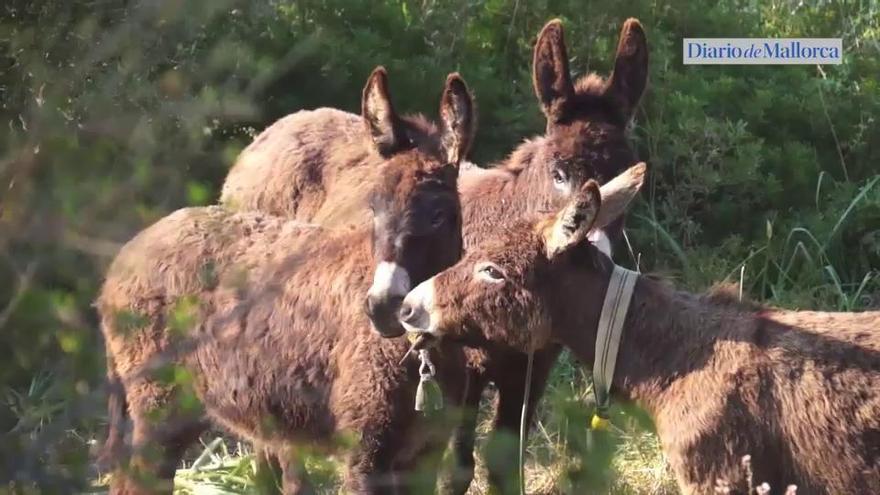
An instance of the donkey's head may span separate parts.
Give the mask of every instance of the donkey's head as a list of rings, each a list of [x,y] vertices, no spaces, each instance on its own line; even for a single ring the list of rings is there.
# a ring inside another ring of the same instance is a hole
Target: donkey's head
[[[372,73],[363,92],[362,115],[376,152],[383,157],[383,168],[371,196],[370,204],[373,214],[373,255],[377,264],[373,283],[366,296],[365,309],[376,331],[387,337],[399,336],[404,332],[397,319],[400,304],[411,287],[455,263],[460,257],[462,248],[460,203],[457,190],[458,164],[468,152],[475,127],[473,102],[466,85],[457,73],[448,76],[440,102],[440,123],[436,126],[419,117],[401,117],[395,111],[389,96],[386,71],[380,67]]]
[[[542,348],[563,328],[587,329],[586,322],[571,321],[585,316],[584,308],[600,311],[612,264],[609,259],[587,238],[591,230],[604,227],[620,217],[643,183],[645,166],[642,162],[600,188],[592,179],[573,194],[567,206],[549,218],[525,220],[491,240],[470,250],[456,265],[420,284],[408,294],[401,308],[401,321],[409,331],[460,340],[472,345],[499,344],[526,351]]]
[[[603,184],[636,162],[636,156],[626,136],[626,129],[646,86],[648,74],[648,49],[646,37],[641,25],[636,19],[628,19],[623,25],[619,40],[612,74],[606,78],[595,74],[589,74],[572,82],[562,25],[559,20],[550,21],[539,34],[534,52],[533,67],[533,80],[535,91],[547,120],[547,127],[541,155],[547,168],[535,172],[540,175],[536,180],[550,181],[563,198],[567,198],[588,180],[593,179]],[[622,223],[617,221],[609,230],[620,231]]]

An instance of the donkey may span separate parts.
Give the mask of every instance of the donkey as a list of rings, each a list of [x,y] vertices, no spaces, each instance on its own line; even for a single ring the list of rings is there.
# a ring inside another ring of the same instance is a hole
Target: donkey
[[[351,493],[382,493],[395,491],[395,471],[404,472],[416,462],[431,436],[420,428],[412,403],[419,377],[416,366],[394,367],[407,350],[407,340],[383,338],[404,333],[398,321],[375,320],[371,331],[360,298],[373,285],[369,274],[378,259],[377,274],[387,262],[403,267],[415,283],[453,264],[461,255],[461,215],[457,189],[457,166],[470,145],[474,122],[472,100],[464,81],[455,73],[447,79],[441,101],[440,126],[414,120],[411,149],[386,158],[378,167],[380,180],[370,184],[375,223],[336,231],[259,212],[234,212],[222,207],[180,209],[141,232],[124,246],[110,267],[97,302],[107,349],[109,374],[114,388],[110,402],[111,420],[108,450],[121,444],[123,414],[128,412],[133,422],[133,453],[129,469],[114,477],[111,493],[169,491],[181,455],[210,421],[275,453],[281,460],[285,493],[308,491],[296,453],[301,443],[329,444],[335,435],[352,431],[359,439],[349,458],[345,488]],[[389,132],[387,79],[381,67],[372,74],[364,90],[364,112],[376,135]],[[457,345],[434,356],[437,361],[451,364],[440,370],[441,378],[450,383],[465,383],[463,354]],[[376,291],[377,304],[399,305],[401,297]],[[460,402],[463,390],[447,390],[450,402]],[[183,371],[169,374],[178,380],[167,380],[169,365]],[[441,376],[447,368],[456,376]]]
[[[618,398],[635,402],[652,414],[664,450],[683,493],[712,494],[717,483],[736,489],[748,483],[739,462],[743,455],[751,455],[754,478],[778,489],[795,482],[801,494],[880,494],[880,312],[848,313],[793,311],[742,303],[722,294],[693,295],[644,276],[638,276],[624,325],[610,392]],[[638,172],[600,187],[589,181],[556,216],[528,219],[469,250],[458,264],[416,287],[405,299],[400,314],[409,330],[477,344],[498,344],[529,352],[556,341],[569,348],[582,363],[594,362],[596,331],[613,264],[587,237],[589,232],[616,220],[642,183]]]
[[[612,75],[606,79],[593,73],[572,82],[561,21],[550,21],[538,36],[533,57],[533,84],[547,122],[545,135],[523,142],[506,160],[488,169],[463,167],[459,181],[463,212],[465,247],[473,245],[494,232],[499,221],[558,205],[591,177],[603,183],[637,161],[626,136],[626,128],[647,84],[648,48],[644,32],[638,20],[628,19],[622,27]],[[324,225],[337,225],[369,219],[368,197],[349,192],[353,184],[372,180],[368,171],[373,168],[371,155],[334,151],[339,147],[370,146],[357,116],[324,107],[313,111],[302,111],[283,118],[262,132],[242,153],[225,181],[221,202],[238,208],[262,210]],[[517,432],[523,398],[526,355],[506,349],[468,351],[471,370],[467,402],[471,413],[456,431],[453,443],[461,472],[450,488],[453,493],[464,493],[473,477],[475,413],[483,390],[490,380],[498,386],[499,398],[496,408],[495,429]],[[535,362],[529,411],[531,417],[549,373],[561,349],[553,343],[539,353]],[[383,148],[388,155],[407,149],[407,117],[398,117],[389,104],[387,118],[394,123],[391,134],[378,136],[396,144]],[[409,275],[398,267],[386,265],[383,273],[389,274],[387,285],[398,288],[404,295],[411,287]],[[618,240],[622,231],[622,219],[605,228],[613,242]],[[490,462],[490,476],[494,483],[517,484],[500,475]],[[366,310],[375,317],[385,317],[388,313],[367,300]],[[609,239],[600,233],[597,237],[610,252]]]

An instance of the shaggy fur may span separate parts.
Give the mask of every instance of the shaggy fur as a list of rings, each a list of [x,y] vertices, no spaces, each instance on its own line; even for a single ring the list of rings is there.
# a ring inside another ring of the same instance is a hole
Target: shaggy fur
[[[793,482],[802,494],[880,494],[880,312],[848,313],[789,311],[738,303],[718,292],[700,296],[676,290],[662,282],[640,276],[626,320],[611,391],[618,400],[633,400],[653,416],[665,453],[684,493],[711,494],[719,480],[729,483],[735,493],[747,493],[741,457],[750,454],[755,482],[767,482],[776,491]],[[430,308],[435,334],[475,345],[503,345],[526,350],[557,342],[567,346],[582,363],[593,363],[597,324],[613,263],[580,235],[573,233],[565,249],[549,255],[548,237],[559,217],[526,221],[469,250],[461,262],[422,285],[433,288]],[[414,315],[422,299],[407,297],[403,310]],[[479,275],[488,262],[495,268],[492,273]],[[501,282],[486,283],[488,275],[500,275]],[[594,219],[587,217],[581,223],[588,230]],[[424,292],[420,285],[410,295]]]
[[[524,142],[504,161],[488,169],[464,167],[458,180],[463,210],[465,247],[476,244],[501,226],[525,214],[552,209],[590,178],[604,182],[637,161],[624,131],[646,86],[649,48],[640,22],[631,18],[623,24],[613,74],[606,79],[592,73],[573,84],[570,74],[562,26],[558,19],[548,23],[538,37],[534,54],[534,87],[547,121],[546,134]],[[328,108],[300,112],[284,118],[267,128],[242,154],[225,183],[222,202],[241,208],[255,208],[325,225],[337,225],[368,215],[366,197],[352,191],[352,184],[370,182],[371,157],[356,151],[368,141],[358,117]],[[472,370],[471,409],[475,411],[482,389],[492,380],[500,391],[495,426],[510,432],[517,432],[525,382],[526,355],[506,349],[468,350]],[[473,468],[473,429],[476,419],[471,415],[456,432],[456,457],[464,468],[451,491],[462,494],[469,486]],[[531,415],[560,349],[553,344],[537,353],[529,410]],[[491,468],[493,482],[516,487],[516,479],[502,478]],[[622,230],[622,219],[609,227],[612,240],[618,239]]]
[[[413,362],[405,367],[394,366],[409,346],[404,339],[384,339],[368,329],[359,296],[370,284],[371,253],[368,232],[361,230],[336,234],[317,227],[305,226],[260,213],[231,213],[219,207],[181,209],[142,232],[125,246],[111,266],[98,305],[113,370],[121,377],[134,427],[134,468],[170,480],[183,449],[205,428],[200,411],[186,412],[186,386],[166,382],[157,375],[169,364],[179,365],[190,374],[195,392],[210,419],[238,435],[281,452],[302,441],[328,446],[339,432],[354,432],[360,436],[359,448],[350,461],[347,488],[354,492],[368,491],[376,481],[371,475],[391,472],[394,465],[412,461],[397,456],[398,451],[417,452],[421,447],[406,444],[427,436],[410,432],[416,418],[411,406],[418,376]],[[167,452],[154,460],[144,449],[159,445]],[[462,391],[447,390],[451,401],[457,402]],[[462,363],[460,356],[445,354],[443,360]],[[463,383],[463,375],[449,382]]]
[[[449,76],[442,103],[443,124],[427,133],[425,140],[409,144],[375,165],[379,169],[369,194],[377,218],[372,224],[335,231],[260,212],[234,212],[224,207],[181,209],[146,229],[124,246],[110,267],[97,302],[108,353],[108,373],[115,387],[110,398],[111,423],[106,455],[117,456],[126,411],[134,426],[131,470],[115,475],[110,493],[168,492],[182,452],[207,426],[206,418],[278,455],[282,461],[285,493],[307,492],[296,447],[304,443],[327,447],[349,433],[358,439],[349,456],[345,490],[356,493],[393,493],[428,445],[448,439],[448,430],[437,435],[412,409],[419,376],[414,362],[396,366],[408,347],[407,340],[383,338],[370,328],[363,302],[376,261],[393,261],[406,268],[415,283],[451,265],[461,254],[461,221],[457,190],[457,157],[466,152],[472,119],[468,90],[457,75]],[[465,392],[464,356],[458,347],[438,352],[433,359],[449,365],[439,370],[449,403],[460,404]],[[379,109],[364,112],[378,117],[372,129],[393,131],[387,116],[388,99],[371,97],[373,85],[384,86],[384,71],[379,70],[371,76],[364,98]],[[376,147],[384,151],[399,136],[382,134]]]
[[[265,130],[240,154],[223,185],[220,203],[240,211],[261,211],[289,218],[331,226],[358,224],[370,221],[372,217],[369,207],[371,186],[380,179],[378,172],[382,163],[396,155],[415,149],[432,152],[441,145],[432,138],[438,134],[438,128],[422,115],[398,116],[388,99],[393,138],[380,136],[381,143],[376,140],[374,128],[367,115],[360,116],[330,108],[298,112],[282,118]],[[462,137],[466,142],[446,144],[461,147],[460,155],[468,151],[476,126],[474,113],[469,121],[459,123],[470,133]],[[461,156],[445,157],[450,164],[460,162]]]

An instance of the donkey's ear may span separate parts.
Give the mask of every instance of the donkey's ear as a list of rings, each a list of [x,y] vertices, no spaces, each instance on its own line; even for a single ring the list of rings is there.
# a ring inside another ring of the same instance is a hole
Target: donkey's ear
[[[608,89],[622,107],[627,119],[631,118],[646,87],[648,76],[648,47],[645,33],[639,21],[634,18],[629,18],[623,24],[617,49],[613,72],[608,83]]]
[[[578,192],[573,195],[568,205],[558,213],[549,228],[545,230],[544,234],[547,257],[551,258],[584,240],[594,224],[602,202],[599,184],[593,180],[588,180]]]
[[[458,166],[459,162],[466,156],[472,143],[475,130],[475,111],[472,97],[464,81],[458,73],[452,73],[447,78],[440,104],[441,144],[448,163]]]
[[[535,46],[533,62],[533,82],[536,94],[549,123],[554,123],[564,117],[565,111],[574,95],[574,88],[571,80],[562,24],[561,20],[555,19],[546,24],[540,33]]]
[[[392,153],[399,148],[403,140],[402,125],[391,101],[388,89],[387,73],[384,67],[378,66],[371,74],[363,91],[362,100],[362,115],[371,138],[380,154],[385,155]]]
[[[646,165],[643,161],[625,171],[610,181],[600,187],[602,203],[592,228],[601,229],[615,221],[624,214],[629,204],[637,195],[644,183],[646,171]]]

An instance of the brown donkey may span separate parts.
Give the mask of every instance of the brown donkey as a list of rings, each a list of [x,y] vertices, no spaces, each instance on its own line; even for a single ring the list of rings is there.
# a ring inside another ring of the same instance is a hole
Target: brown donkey
[[[334,231],[259,212],[236,213],[221,207],[181,209],[150,226],[125,245],[111,266],[97,302],[107,347],[109,376],[117,386],[110,398],[111,423],[107,454],[113,456],[120,442],[125,411],[133,421],[133,453],[129,468],[115,477],[110,492],[170,492],[172,476],[184,450],[211,421],[278,454],[283,463],[284,487],[287,493],[306,491],[295,454],[298,443],[329,445],[337,433],[352,432],[359,438],[348,460],[346,491],[358,493],[394,492],[397,472],[408,470],[431,438],[412,409],[418,377],[415,363],[394,367],[407,349],[407,340],[382,338],[403,332],[398,322],[377,321],[373,332],[363,311],[362,297],[372,285],[372,266],[393,263],[406,271],[415,283],[453,264],[461,255],[461,217],[457,189],[458,158],[467,152],[474,126],[472,100],[460,77],[450,74],[441,101],[441,122],[439,128],[422,121],[409,149],[377,164],[379,180],[369,185],[376,221],[371,225]],[[364,110],[377,134],[391,131],[385,73],[375,70],[364,91]],[[434,356],[457,376],[440,376],[450,383],[465,384],[463,355],[457,345]],[[447,390],[450,402],[461,401],[462,390]]]
[[[653,416],[664,450],[684,493],[712,494],[717,483],[729,483],[735,492],[747,483],[739,459],[749,453],[756,481],[766,481],[776,490],[795,482],[799,494],[880,494],[880,312],[848,313],[793,311],[743,304],[719,293],[700,296],[676,290],[650,278],[639,275],[625,321],[611,391],[617,398],[635,401]],[[586,238],[590,230],[604,226],[619,217],[642,182],[637,172],[601,187],[589,182],[556,217],[527,220],[468,251],[459,264],[419,285],[406,297],[401,312],[408,329],[476,344],[491,342],[525,351],[545,347],[550,341],[565,344],[582,363],[594,363],[598,322],[613,263]]]
[[[473,245],[496,231],[498,223],[556,205],[591,178],[604,182],[637,161],[626,137],[626,128],[647,83],[648,45],[640,22],[630,18],[623,24],[612,75],[606,79],[591,73],[575,82],[571,79],[561,21],[550,21],[539,34],[534,52],[533,82],[541,107],[547,118],[546,134],[522,143],[508,158],[490,169],[463,168],[459,181],[463,212],[465,246]],[[368,152],[357,153],[350,150],[370,148],[368,136],[376,140],[376,133],[364,133],[364,125],[356,115],[326,108],[295,113],[268,127],[241,155],[225,183],[221,201],[239,208],[259,209],[325,225],[342,225],[369,219],[368,197],[350,193],[351,184],[371,180],[372,163],[379,158]],[[471,371],[468,402],[474,412],[486,383],[493,380],[500,390],[495,426],[511,432],[517,431],[525,383],[525,355],[505,349],[468,350]],[[464,469],[451,491],[463,494],[472,479],[475,417],[472,413],[455,433],[455,456]],[[561,347],[549,344],[536,358],[530,415]],[[397,116],[389,104],[389,118],[401,134],[408,135],[410,119]],[[386,155],[406,150],[407,139],[397,139],[394,146],[384,146]],[[619,238],[622,224],[621,219],[608,227],[612,240]],[[397,280],[408,281],[406,274],[389,266],[385,273],[398,273]],[[504,481],[490,463],[494,483]],[[516,487],[516,480],[507,477],[510,486]],[[405,282],[391,285],[409,288]],[[372,304],[366,309],[375,315]]]

